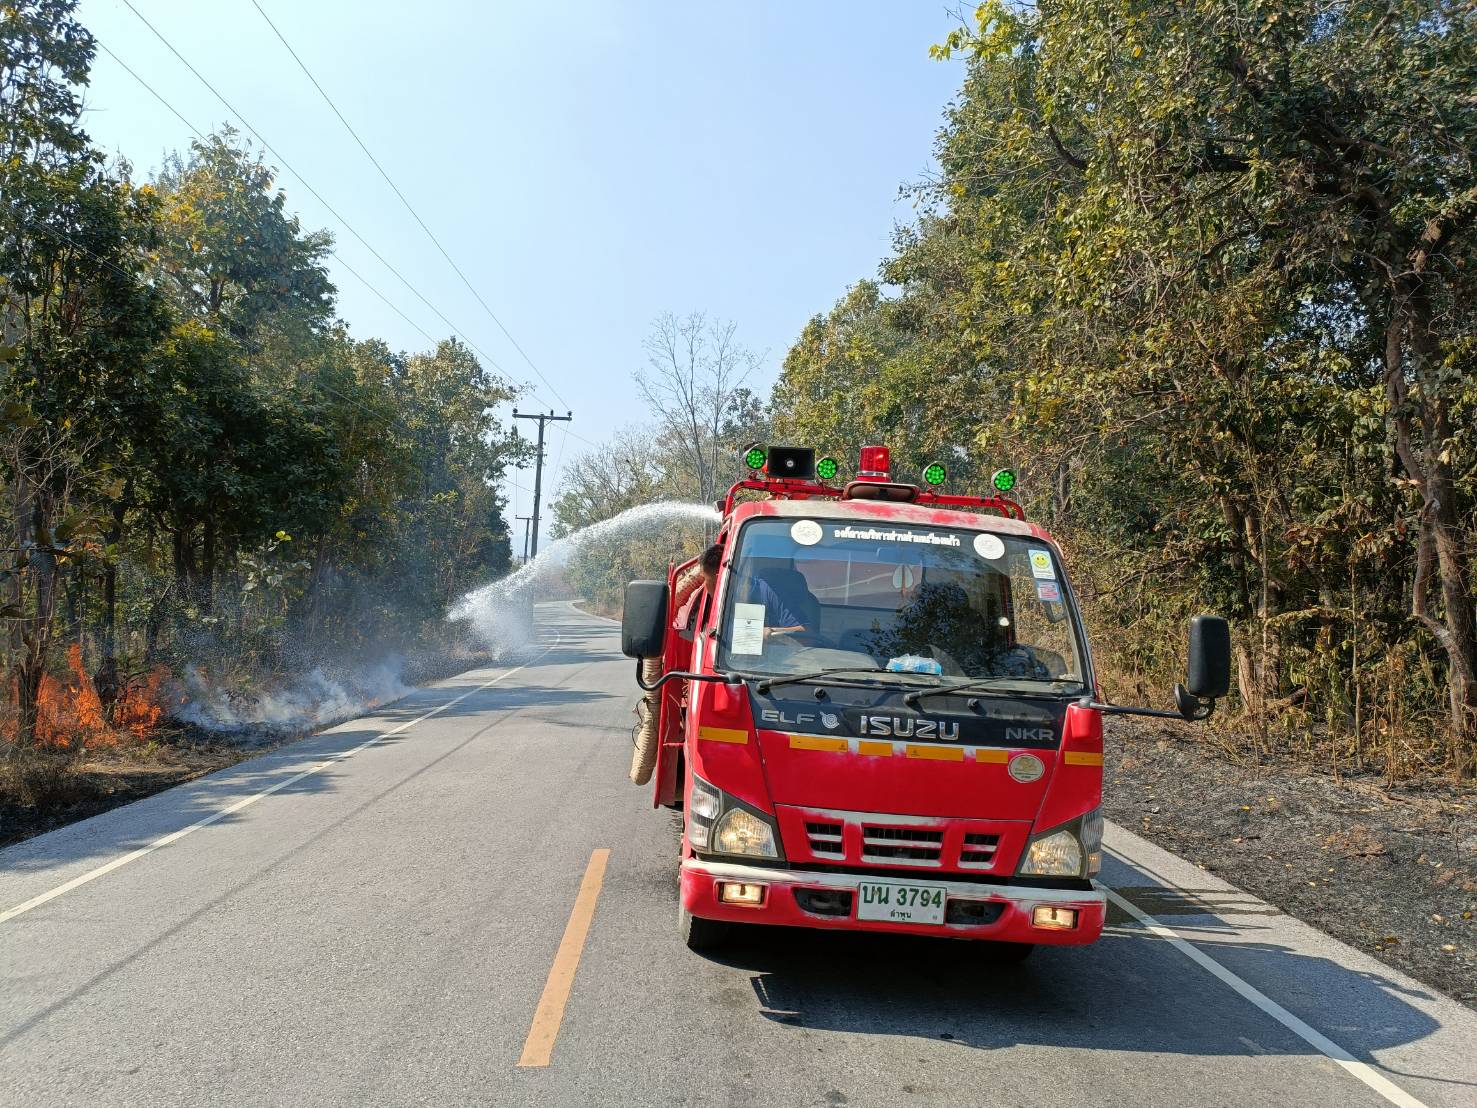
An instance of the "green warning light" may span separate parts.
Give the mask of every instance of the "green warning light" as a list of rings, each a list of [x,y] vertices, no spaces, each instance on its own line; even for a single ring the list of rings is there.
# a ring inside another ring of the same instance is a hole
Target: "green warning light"
[[[754,446],[748,449],[744,457],[745,465],[752,470],[757,470],[762,468],[765,464],[767,457],[766,452],[762,447]]]
[[[931,463],[925,468],[923,476],[925,483],[931,486],[937,486],[943,484],[947,476],[946,467],[940,463]]]
[[[1002,469],[995,472],[992,477],[992,484],[996,491],[1003,493],[1011,492],[1016,483],[1016,475],[1012,470]]]
[[[837,460],[830,457],[823,457],[816,462],[815,469],[816,475],[822,480],[830,480],[835,477],[839,469]]]

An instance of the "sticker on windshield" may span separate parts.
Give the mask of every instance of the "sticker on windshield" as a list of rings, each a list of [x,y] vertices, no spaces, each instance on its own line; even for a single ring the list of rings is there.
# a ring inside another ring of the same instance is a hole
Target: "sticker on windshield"
[[[791,526],[791,537],[798,544],[804,546],[811,546],[820,542],[823,536],[822,528],[815,520],[798,520]]]
[[[982,558],[989,560],[997,560],[1003,557],[1005,553],[1005,547],[1003,542],[998,536],[987,533],[980,533],[974,537],[973,545],[976,553]]]
[[[1049,551],[1042,549],[1031,549],[1029,554],[1030,561],[1033,577],[1039,580],[1056,581],[1056,575]]]
[[[1056,581],[1038,580],[1035,584],[1039,599],[1044,602],[1059,602],[1061,598],[1059,587]]]
[[[730,652],[736,655],[758,655],[763,653],[765,605],[761,604],[738,603],[734,604],[734,618]]]
[[[918,532],[847,526],[834,528],[831,536],[836,539],[924,544],[943,546],[959,547],[962,543],[957,535],[930,531]]]

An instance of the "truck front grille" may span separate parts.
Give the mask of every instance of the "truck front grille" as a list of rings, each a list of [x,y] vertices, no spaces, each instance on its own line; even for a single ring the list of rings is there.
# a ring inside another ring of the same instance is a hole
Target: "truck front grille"
[[[1031,828],[1031,822],[947,817],[928,818],[876,812],[858,812],[777,804],[775,808],[787,857],[792,863],[902,871],[909,870],[957,873],[972,878],[1012,872]]]
[[[915,827],[900,827],[862,824],[862,860],[867,861],[908,861],[917,864],[939,865],[942,850],[943,832]]]
[[[985,869],[993,866],[995,853],[999,843],[999,835],[978,833],[965,833],[959,855],[960,867]]]
[[[818,856],[844,857],[843,825],[838,823],[806,821],[807,838],[812,853]]]

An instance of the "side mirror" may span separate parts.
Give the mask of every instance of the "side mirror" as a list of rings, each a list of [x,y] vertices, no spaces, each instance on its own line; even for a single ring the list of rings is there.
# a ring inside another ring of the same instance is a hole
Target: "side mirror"
[[[1186,688],[1191,695],[1202,700],[1214,700],[1223,698],[1229,693],[1230,679],[1231,645],[1229,624],[1222,616],[1200,615],[1192,618],[1189,625],[1188,670]]]
[[[625,589],[621,637],[621,649],[626,656],[636,658],[661,656],[665,644],[667,624],[668,590],[666,581],[645,580],[629,582]]]
[[[1100,703],[1089,696],[1081,698],[1080,706],[1106,713],[1140,715],[1161,718],[1179,718],[1194,721],[1206,720],[1213,712],[1216,701],[1229,693],[1231,652],[1229,623],[1221,616],[1201,615],[1192,618],[1189,625],[1189,650],[1187,683],[1174,686],[1175,712],[1147,708],[1131,707]]]

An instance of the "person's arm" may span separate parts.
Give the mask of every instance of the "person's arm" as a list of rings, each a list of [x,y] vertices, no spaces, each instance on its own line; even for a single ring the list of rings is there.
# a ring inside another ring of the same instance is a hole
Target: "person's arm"
[[[785,604],[775,591],[763,579],[757,579],[756,584],[758,593],[766,611],[765,636],[802,632],[806,629],[803,623]]]

